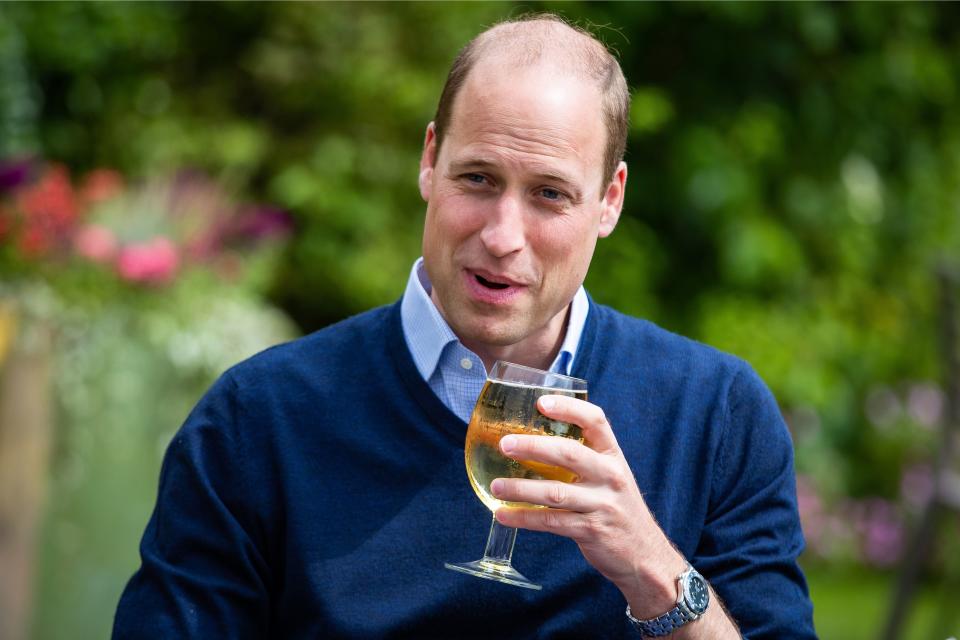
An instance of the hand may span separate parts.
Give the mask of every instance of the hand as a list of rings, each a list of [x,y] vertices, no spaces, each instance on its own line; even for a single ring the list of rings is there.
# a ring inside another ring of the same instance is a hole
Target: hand
[[[549,532],[573,539],[589,563],[621,589],[637,617],[659,615],[673,607],[677,597],[677,576],[686,568],[686,562],[669,541],[655,521],[645,502],[602,409],[588,402],[564,396],[549,395],[539,398],[538,409],[547,417],[581,426],[586,444],[567,438],[532,435],[507,435],[500,440],[500,449],[506,456],[519,460],[529,460],[560,466],[576,473],[579,477],[573,484],[555,481],[499,478],[492,483],[491,490],[501,500],[526,502],[550,507],[546,509],[522,508],[501,508],[496,513],[497,521],[506,526]]]

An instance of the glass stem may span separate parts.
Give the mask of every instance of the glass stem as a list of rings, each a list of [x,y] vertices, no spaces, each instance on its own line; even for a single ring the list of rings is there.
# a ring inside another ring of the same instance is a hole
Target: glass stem
[[[484,554],[483,561],[491,562],[503,565],[510,565],[513,550],[517,532],[516,528],[508,527],[501,525],[494,516],[490,530]]]

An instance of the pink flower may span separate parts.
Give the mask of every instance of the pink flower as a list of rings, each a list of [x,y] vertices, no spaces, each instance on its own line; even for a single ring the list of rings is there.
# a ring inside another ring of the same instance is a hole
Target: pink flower
[[[51,165],[36,182],[23,186],[14,192],[13,203],[19,222],[19,236],[16,243],[21,253],[27,258],[36,259],[44,257],[68,246],[69,236],[73,232],[78,214],[77,202],[66,168],[59,165]]]
[[[822,520],[824,514],[824,510],[822,502],[811,479],[807,476],[802,474],[797,474],[797,487],[798,509],[804,525]]]
[[[179,257],[175,246],[167,237],[156,237],[149,241],[126,246],[121,249],[117,261],[117,268],[120,276],[127,281],[148,284],[164,284],[170,282],[174,277],[179,266]]]
[[[78,207],[67,169],[61,165],[51,165],[38,182],[27,187],[17,194],[18,206],[28,219],[32,219],[41,223],[50,234],[64,231],[78,216]]]
[[[23,230],[18,239],[17,245],[21,253],[29,259],[34,259],[42,257],[51,251],[52,246],[52,242],[48,235],[45,234],[43,228],[38,225],[29,225]]]
[[[87,225],[80,229],[74,238],[74,249],[81,256],[97,263],[105,263],[111,261],[117,253],[118,247],[116,238],[111,230],[100,225]]]
[[[881,498],[871,498],[857,504],[853,514],[855,526],[860,538],[861,554],[866,562],[877,567],[892,567],[899,561],[904,542],[904,528],[900,517],[892,503]]]
[[[829,548],[830,528],[829,516],[812,480],[809,476],[797,474],[797,488],[798,508],[805,537],[810,548],[819,555],[824,556],[828,554]]]

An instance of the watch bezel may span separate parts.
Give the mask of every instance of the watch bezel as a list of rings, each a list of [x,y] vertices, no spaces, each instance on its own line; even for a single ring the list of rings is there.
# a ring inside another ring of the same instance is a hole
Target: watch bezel
[[[682,596],[679,603],[695,617],[700,617],[708,608],[710,599],[709,590],[705,579],[692,567],[681,576],[681,590]],[[692,593],[692,585],[696,580],[704,587],[705,597],[702,606],[698,606],[698,604]]]

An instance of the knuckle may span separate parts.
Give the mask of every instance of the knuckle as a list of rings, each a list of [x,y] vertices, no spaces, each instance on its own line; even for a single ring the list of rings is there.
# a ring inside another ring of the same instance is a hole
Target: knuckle
[[[561,483],[553,483],[550,487],[547,495],[548,501],[557,506],[564,504],[567,498],[567,489],[565,485]]]
[[[555,530],[561,528],[562,524],[562,519],[559,513],[554,511],[546,510],[543,516],[543,523],[547,528]]]
[[[584,519],[583,526],[584,533],[588,536],[594,538],[602,536],[606,528],[603,522],[598,517],[594,516],[592,517],[588,517]]]
[[[572,441],[570,442],[564,442],[560,454],[562,461],[566,463],[576,463],[579,459],[579,451]]]
[[[610,484],[611,488],[618,492],[622,491],[628,488],[632,479],[623,472],[618,470],[612,473],[610,477]]]
[[[592,534],[590,530],[590,523],[589,519],[585,517],[580,517],[572,524],[573,532],[572,537],[578,541],[590,541],[592,538]]]
[[[604,411],[601,407],[595,405],[594,421],[598,426],[602,426],[608,423],[608,421]]]
[[[633,476],[629,469],[609,459],[605,474],[608,479],[608,486],[616,492],[620,492],[629,488],[634,482]]]

